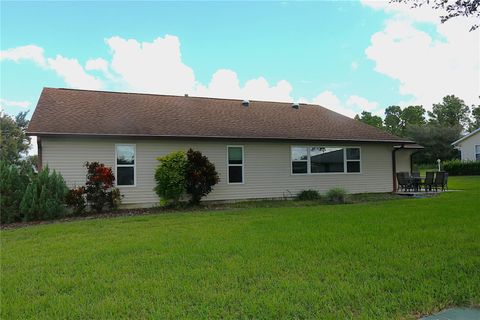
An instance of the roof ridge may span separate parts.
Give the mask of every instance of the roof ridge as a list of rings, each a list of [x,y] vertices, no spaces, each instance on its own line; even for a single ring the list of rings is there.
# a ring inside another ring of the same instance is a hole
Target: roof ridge
[[[102,90],[81,89],[75,88],[62,88],[44,87],[44,89],[59,90],[74,91],[91,92],[113,94],[140,95],[156,96],[169,97],[192,98],[215,100],[240,101],[239,102],[245,100],[243,99],[226,98],[214,97],[192,96],[188,94],[186,95],[188,96],[182,95],[164,94],[154,93],[130,92]],[[269,103],[282,104],[291,104],[295,102],[285,102],[269,100],[257,100],[245,99],[253,102]],[[308,103],[299,102],[300,105],[315,106],[319,106],[321,105]]]

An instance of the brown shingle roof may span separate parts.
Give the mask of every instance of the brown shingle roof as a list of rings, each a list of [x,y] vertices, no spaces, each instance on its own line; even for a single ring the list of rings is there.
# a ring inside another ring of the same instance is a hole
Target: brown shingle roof
[[[242,100],[143,94],[64,89],[44,88],[28,128],[29,135],[69,134],[173,137],[199,137],[316,140],[378,141],[391,142],[409,142],[403,139],[316,105],[301,104],[299,109],[294,109],[290,103],[251,101],[249,107],[242,106]]]

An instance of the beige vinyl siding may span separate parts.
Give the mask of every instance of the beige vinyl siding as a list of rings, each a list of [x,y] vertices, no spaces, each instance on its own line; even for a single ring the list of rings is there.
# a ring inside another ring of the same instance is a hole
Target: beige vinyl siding
[[[461,159],[464,160],[476,160],[475,153],[475,147],[476,145],[480,145],[480,132],[478,132],[469,137],[457,144],[456,148],[461,150]]]
[[[400,149],[395,152],[396,159],[396,172],[411,172],[411,163],[410,158],[412,153],[416,151],[417,150],[413,150]]]
[[[82,164],[86,161],[98,161],[115,168],[115,144],[136,144],[136,187],[119,187],[125,196],[123,204],[157,204],[159,200],[153,189],[155,184],[154,171],[158,164],[157,157],[179,150],[186,150],[191,147],[204,153],[215,165],[221,180],[212,193],[208,196],[208,200],[225,200],[288,197],[306,189],[314,189],[324,192],[333,187],[343,187],[350,193],[373,192],[392,192],[392,168],[391,155],[392,145],[379,143],[359,144],[345,144],[309,143],[309,145],[330,146],[361,146],[361,173],[335,173],[304,175],[291,175],[291,146],[304,145],[291,142],[220,140],[145,139],[81,138],[42,137],[43,164],[61,172],[70,187],[83,184],[85,180],[85,170]],[[244,145],[244,184],[227,184],[227,145]]]

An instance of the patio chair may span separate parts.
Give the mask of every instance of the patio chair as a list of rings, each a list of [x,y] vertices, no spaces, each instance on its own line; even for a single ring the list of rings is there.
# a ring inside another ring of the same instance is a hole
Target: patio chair
[[[410,177],[408,172],[398,172],[397,175],[397,179],[400,190],[407,191],[412,188],[412,183],[411,185]]]
[[[445,191],[445,181],[447,174],[446,172],[437,172],[435,178],[433,186],[434,187],[436,192],[438,191],[438,188],[441,188],[441,191]]]
[[[420,172],[412,172],[410,178],[412,185],[412,187],[415,192],[418,192],[420,189],[421,191],[422,180],[421,182]]]
[[[434,172],[426,172],[426,176],[424,181],[423,184],[425,191],[431,191],[434,184],[434,180],[435,174]]]

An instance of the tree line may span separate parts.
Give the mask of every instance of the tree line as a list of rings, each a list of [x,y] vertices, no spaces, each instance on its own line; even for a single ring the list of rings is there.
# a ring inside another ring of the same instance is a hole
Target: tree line
[[[410,139],[425,147],[422,151],[415,154],[414,159],[415,163],[435,163],[436,159],[447,160],[459,158],[458,151],[454,149],[451,143],[461,137],[463,133],[470,132],[480,127],[480,105],[470,107],[461,99],[453,95],[446,95],[440,103],[433,104],[432,111],[428,111],[421,105],[413,105],[402,108],[396,105],[389,106],[385,110],[385,119],[366,111],[356,115],[355,119],[376,127],[398,136]]]

